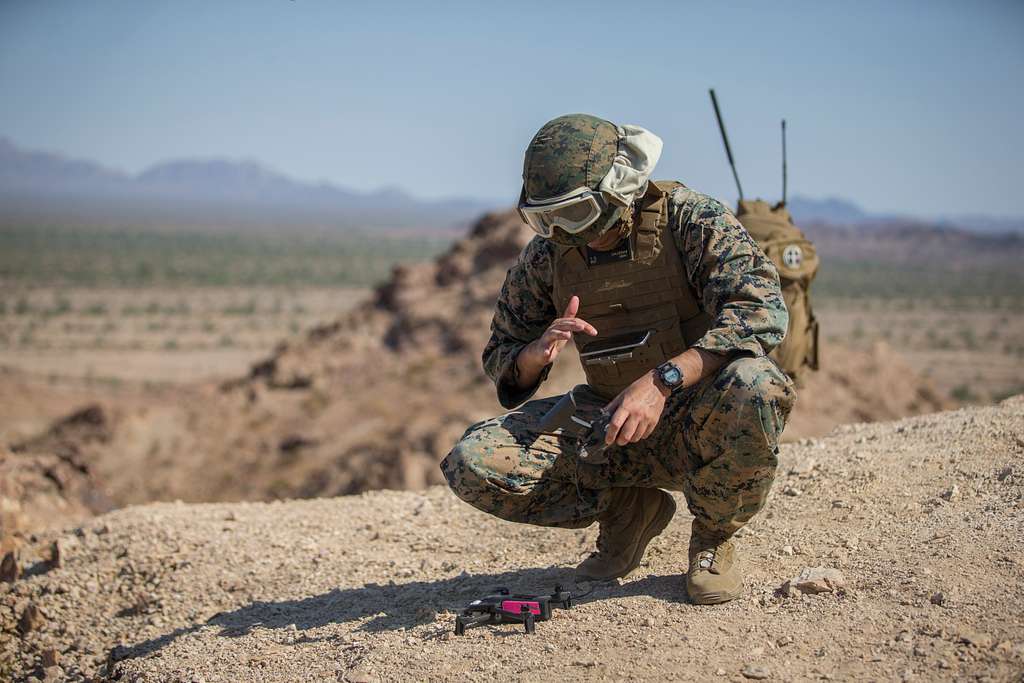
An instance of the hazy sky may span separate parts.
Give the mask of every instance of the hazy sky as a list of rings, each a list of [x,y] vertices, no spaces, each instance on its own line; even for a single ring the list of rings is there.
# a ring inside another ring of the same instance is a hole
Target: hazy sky
[[[536,128],[554,116],[579,110],[652,129],[667,143],[656,176],[676,178],[732,202],[736,197],[707,96],[709,85],[717,89],[747,194],[776,199],[780,191],[779,118],[789,121],[791,194],[849,197],[869,209],[930,215],[972,212],[1024,216],[1024,131],[1024,2],[636,2],[383,3],[306,0],[68,2],[0,0],[0,134],[25,147],[58,151],[134,172],[160,160],[194,156],[256,159],[299,179],[324,179],[362,190],[397,184],[420,196],[465,195],[513,201],[519,189],[522,152]]]

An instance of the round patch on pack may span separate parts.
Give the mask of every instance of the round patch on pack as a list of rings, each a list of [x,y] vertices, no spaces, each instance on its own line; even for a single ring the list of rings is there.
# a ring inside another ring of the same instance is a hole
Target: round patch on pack
[[[792,269],[799,269],[802,264],[803,258],[803,253],[802,249],[799,245],[793,244],[786,247],[783,252],[782,257],[783,262],[786,267]]]

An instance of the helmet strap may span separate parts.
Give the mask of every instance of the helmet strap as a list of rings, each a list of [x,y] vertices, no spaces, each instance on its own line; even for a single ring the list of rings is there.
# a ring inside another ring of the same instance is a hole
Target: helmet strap
[[[629,211],[624,212],[619,222],[619,238],[621,239],[626,237],[632,232],[634,225],[636,216],[639,209],[638,204],[634,202]]]

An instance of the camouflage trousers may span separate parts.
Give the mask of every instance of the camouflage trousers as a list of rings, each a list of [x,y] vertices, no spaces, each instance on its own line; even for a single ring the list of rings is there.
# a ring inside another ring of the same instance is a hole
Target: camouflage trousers
[[[566,528],[588,527],[608,509],[613,487],[659,488],[684,492],[690,511],[707,531],[728,538],[762,508],[775,475],[778,441],[796,397],[792,382],[770,358],[735,358],[701,383],[670,396],[658,425],[647,440],[606,449],[607,463],[591,464],[578,461],[574,442],[556,435],[537,434],[535,426],[560,397],[532,400],[512,412],[471,425],[440,466],[456,496],[478,509],[509,521]],[[585,420],[593,417],[606,402],[582,384],[574,390]]]

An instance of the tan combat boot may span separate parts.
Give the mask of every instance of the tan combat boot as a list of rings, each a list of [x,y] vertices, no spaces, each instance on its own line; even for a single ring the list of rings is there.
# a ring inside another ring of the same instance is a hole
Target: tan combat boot
[[[692,601],[696,604],[717,604],[729,601],[739,596],[742,591],[742,576],[736,563],[734,546],[731,540],[720,540],[721,536],[702,532],[694,521],[689,548],[689,568],[686,581],[687,590]]]
[[[614,488],[612,495],[612,503],[599,519],[600,529],[596,550],[576,568],[576,581],[604,581],[622,577],[628,574],[638,566],[650,541],[665,529],[675,512],[676,506],[671,495],[658,489],[634,488]]]

